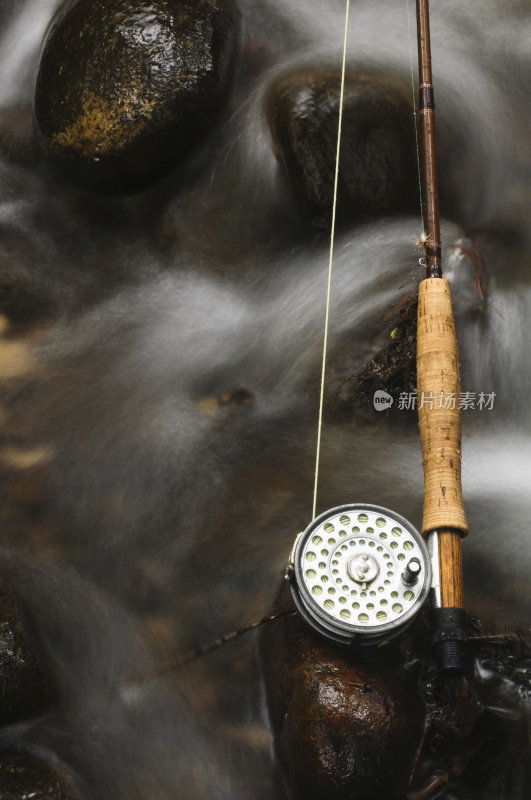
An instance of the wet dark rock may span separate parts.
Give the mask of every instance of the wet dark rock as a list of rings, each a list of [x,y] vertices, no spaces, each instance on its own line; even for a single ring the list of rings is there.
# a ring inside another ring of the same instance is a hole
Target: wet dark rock
[[[68,0],[60,8],[46,38],[40,64],[35,97],[35,116],[40,141],[51,161],[74,181],[90,189],[114,192],[138,191],[151,184],[177,162],[196,140],[208,132],[218,117],[231,85],[239,40],[239,12],[234,0],[81,0]]]
[[[417,317],[418,294],[401,296],[398,312],[393,314],[386,330],[385,343],[375,356],[353,380],[351,392],[345,391],[346,384],[342,385],[343,391],[336,393],[337,404],[348,407],[360,406],[373,410],[373,399],[376,391],[383,391],[389,394],[397,401],[402,393],[410,395],[416,392],[417,382],[416,355]],[[395,411],[399,410],[398,403],[395,402],[390,410]],[[412,414],[414,419],[416,425],[416,415]]]
[[[44,671],[39,661],[38,654],[23,622],[20,611],[13,597],[0,586],[0,680],[2,689],[0,693],[0,725],[5,725],[18,720],[38,715],[50,707],[55,696],[55,691],[52,680]]]
[[[518,636],[488,636],[477,619],[469,616],[469,633],[477,665],[468,678],[440,678],[433,658],[426,620],[421,616],[401,638],[386,647],[349,650],[314,638],[295,611],[285,586],[274,609],[284,615],[260,628],[260,656],[275,748],[293,798],[339,800],[405,800],[444,800],[527,799],[531,780],[531,762],[526,754],[529,731],[528,713],[530,661],[528,641]],[[504,680],[493,681],[494,673]],[[515,686],[519,700],[514,704]]]
[[[411,107],[411,90],[406,81],[397,77],[350,73],[346,76],[338,191],[338,220],[354,219],[370,215],[407,212],[418,207],[414,130]],[[307,69],[291,73],[281,78],[271,87],[267,101],[268,117],[276,151],[298,202],[307,209],[314,222],[328,227],[331,220],[339,111],[340,73],[334,69],[315,70]]]
[[[261,631],[261,656],[276,751],[294,798],[338,800],[358,797],[367,800],[403,798],[422,728],[423,705],[415,683],[415,677],[400,668],[395,652],[388,647],[376,655],[339,648],[317,640],[308,633],[298,614],[264,626]]]
[[[24,754],[0,753],[0,797],[4,800],[23,800],[31,798],[35,800],[79,800],[80,796],[69,778],[55,768]]]
[[[354,340],[346,337],[329,350],[327,357],[327,379],[324,398],[324,410],[330,420],[348,419],[357,412],[366,416],[382,418],[392,416],[397,420],[413,422],[417,426],[416,406],[413,395],[416,391],[416,339],[418,294],[406,291],[388,308],[376,327],[371,342],[371,348],[375,354],[371,360],[364,363]],[[374,396],[376,391],[383,391],[391,395],[394,401],[383,415],[374,409]],[[320,376],[313,374],[305,386],[309,396],[318,400],[320,392]],[[411,404],[405,397],[402,404],[398,402],[402,393],[412,394]]]

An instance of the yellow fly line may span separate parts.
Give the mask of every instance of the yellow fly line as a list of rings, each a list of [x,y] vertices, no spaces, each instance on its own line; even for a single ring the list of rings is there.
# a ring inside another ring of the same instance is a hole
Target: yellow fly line
[[[342,125],[347,49],[350,0],[346,0],[343,53],[342,62],[337,143],[336,152],[332,215],[329,256],[328,275],[324,332],[320,395],[315,468],[312,519],[316,516],[319,471],[322,431],[327,350],[331,292],[334,247],[337,199]]]
[[[329,324],[336,221],[337,200],[344,100],[350,4],[350,0],[346,0],[343,49],[339,106],[339,112],[334,181],[332,215],[330,235],[330,240],[324,333],[319,406],[317,439],[315,465],[312,519],[316,516],[323,421],[324,398],[327,354]],[[419,187],[420,203],[420,212],[424,231],[419,142],[415,94],[409,0],[406,0],[407,8],[408,32],[410,55],[410,66],[412,89],[412,99]],[[425,239],[424,232],[420,238]]]

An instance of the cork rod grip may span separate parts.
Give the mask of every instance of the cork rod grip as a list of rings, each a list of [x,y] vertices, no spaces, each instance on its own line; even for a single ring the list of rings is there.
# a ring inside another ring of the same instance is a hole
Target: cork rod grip
[[[461,480],[461,426],[459,404],[459,359],[449,285],[444,278],[428,278],[420,283],[419,292],[417,337],[417,364],[419,421],[425,484],[422,533],[445,528],[458,529],[464,536],[469,531],[462,499]]]

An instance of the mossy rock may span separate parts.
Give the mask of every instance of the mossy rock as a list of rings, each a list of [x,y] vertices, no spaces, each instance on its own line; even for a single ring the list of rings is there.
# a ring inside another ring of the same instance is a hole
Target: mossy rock
[[[80,795],[74,787],[69,777],[51,766],[24,754],[0,753],[0,797],[4,800],[56,800],[79,800]]]
[[[339,173],[337,215],[339,221],[354,221],[367,216],[407,212],[418,207],[418,191],[415,141],[410,86],[400,76],[350,72],[346,74]],[[298,203],[310,216],[314,222],[328,228],[331,220],[337,144],[341,74],[337,70],[328,68],[304,68],[280,77],[271,87],[267,99],[267,114],[276,152]]]
[[[59,9],[45,39],[37,80],[34,110],[39,141],[53,164],[75,182],[89,189],[115,193],[139,191],[151,185],[181,159],[188,149],[212,128],[224,104],[232,83],[239,44],[240,16],[235,0],[68,0]]]

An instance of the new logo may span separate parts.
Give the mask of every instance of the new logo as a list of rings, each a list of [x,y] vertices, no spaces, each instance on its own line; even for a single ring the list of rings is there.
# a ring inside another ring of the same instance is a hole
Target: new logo
[[[373,399],[373,403],[375,410],[380,411],[384,410],[391,407],[393,403],[393,397],[389,394],[382,390],[377,390],[374,395]]]

